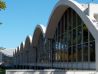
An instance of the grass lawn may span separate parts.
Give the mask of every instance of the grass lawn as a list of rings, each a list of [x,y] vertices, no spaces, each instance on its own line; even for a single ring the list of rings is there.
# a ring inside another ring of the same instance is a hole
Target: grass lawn
[[[5,74],[5,69],[0,68],[0,74]]]

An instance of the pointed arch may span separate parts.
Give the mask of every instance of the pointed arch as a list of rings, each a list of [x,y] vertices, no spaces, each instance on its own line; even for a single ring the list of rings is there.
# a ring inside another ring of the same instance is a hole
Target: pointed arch
[[[54,33],[56,29],[58,23],[63,14],[67,9],[68,8],[70,7],[71,8],[77,13],[86,25],[89,30],[94,37],[96,39],[98,36],[98,25],[97,27],[98,24],[92,20],[96,20],[94,18],[89,16],[84,13],[85,9],[84,7],[75,1],[73,0],[60,0],[56,5],[53,10],[49,20],[48,23],[47,29],[46,32],[46,37],[50,39],[53,38]]]
[[[20,46],[18,46],[17,49],[16,53],[17,52],[18,55],[20,51]]]
[[[31,46],[32,44],[32,35],[31,37],[30,35],[26,37],[25,44],[25,48],[27,48]]]
[[[32,42],[33,44],[32,43],[33,47],[36,47],[37,46],[40,35],[41,33],[43,37],[45,36],[46,28],[46,27],[40,24],[41,25],[37,25],[34,31]]]
[[[20,49],[22,52],[25,47],[25,43],[23,41],[20,46]]]

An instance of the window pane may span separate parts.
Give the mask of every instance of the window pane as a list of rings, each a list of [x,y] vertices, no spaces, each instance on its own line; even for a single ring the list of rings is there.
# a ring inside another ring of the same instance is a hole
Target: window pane
[[[68,32],[68,46],[71,46],[71,32]]]
[[[80,26],[78,27],[77,36],[77,41],[79,45],[82,41],[82,27]]]
[[[77,54],[76,50],[76,46],[73,46],[73,62],[76,62]]]
[[[85,24],[83,26],[83,42],[88,42],[88,30]]]
[[[75,14],[74,10],[73,12],[73,17],[72,15],[73,19],[73,28],[76,28],[77,18],[77,14]]]
[[[77,48],[77,61],[80,62],[82,61],[82,45],[78,45]]]
[[[74,29],[73,32],[73,45],[77,44],[76,43],[76,29]]]
[[[90,43],[90,60],[91,62],[95,62],[95,42],[94,41]]]
[[[83,61],[86,62],[88,61],[88,43],[84,43],[86,44],[83,44]]]
[[[71,47],[69,47],[68,50],[68,62],[71,62]]]
[[[91,33],[89,33],[90,39],[90,41],[94,41],[94,38]]]

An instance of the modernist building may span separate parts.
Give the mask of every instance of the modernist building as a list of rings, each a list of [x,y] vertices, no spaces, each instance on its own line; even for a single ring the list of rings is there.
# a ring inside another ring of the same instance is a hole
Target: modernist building
[[[21,43],[21,44],[15,51],[14,58],[15,56],[15,65],[29,66],[33,67],[48,68],[62,69],[81,70],[98,70],[98,49],[97,51],[98,45],[98,8],[97,10],[98,4],[81,4],[73,0],[59,0],[53,10],[46,28],[41,25],[37,25],[37,26],[32,37],[31,36],[27,36],[25,43]]]
[[[13,67],[10,65],[13,65],[13,59],[12,55],[8,54],[9,51],[6,51],[9,49],[3,49],[5,50],[0,50],[0,67]]]

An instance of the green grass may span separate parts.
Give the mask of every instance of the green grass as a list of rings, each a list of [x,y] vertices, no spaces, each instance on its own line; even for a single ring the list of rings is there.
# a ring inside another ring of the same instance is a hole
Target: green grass
[[[0,68],[0,74],[5,74],[5,69]]]

